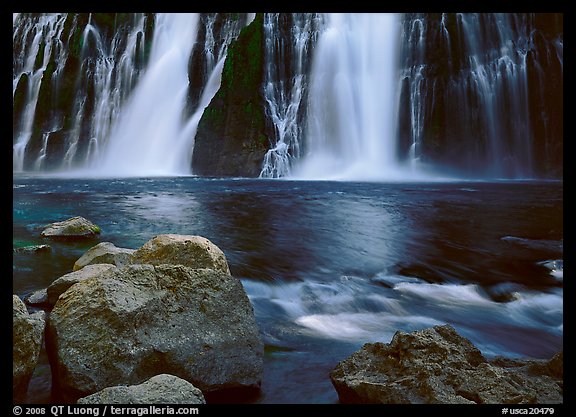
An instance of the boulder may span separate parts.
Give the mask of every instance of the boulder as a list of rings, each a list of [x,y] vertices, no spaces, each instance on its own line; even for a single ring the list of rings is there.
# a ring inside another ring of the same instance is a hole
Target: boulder
[[[23,301],[17,296],[13,294],[13,401],[18,403],[25,402],[27,393],[28,385],[38,362],[45,325],[45,314],[43,311],[32,314],[29,314]]]
[[[555,356],[550,362],[530,360],[505,360],[501,358],[489,362],[469,340],[461,336],[448,324],[410,333],[397,332],[390,343],[368,343],[337,366],[329,375],[342,403],[544,403],[563,403],[562,383],[557,372],[562,357]]]
[[[129,264],[132,256],[135,251],[134,249],[118,248],[113,243],[107,242],[101,242],[88,250],[76,261],[73,267],[73,271],[76,271],[90,264],[111,264],[120,267]]]
[[[159,265],[138,264],[108,270],[104,274],[77,283],[60,296],[50,315],[47,332],[47,348],[55,385],[65,400],[74,400],[111,386],[138,384],[155,375],[168,373],[189,381],[204,392],[230,388],[251,390],[259,388],[263,369],[263,347],[251,305],[240,280],[222,272],[210,269],[193,269],[180,265]]]
[[[108,387],[96,393],[79,399],[77,404],[205,404],[204,396],[200,390],[190,383],[176,376],[167,374],[162,374],[153,377],[140,385]]]
[[[95,264],[93,265],[88,265],[80,270],[66,274],[53,281],[47,289],[47,301],[48,305],[53,306],[57,301],[61,294],[68,290],[73,285],[81,281],[91,278],[100,276],[106,271],[116,267],[111,264]]]
[[[100,234],[101,228],[86,219],[78,216],[79,217],[74,217],[61,222],[57,222],[47,225],[45,229],[41,232],[41,236],[45,238],[58,239],[74,239],[93,238]]]
[[[155,237],[147,242],[133,254],[132,263],[137,264],[150,264],[154,265],[167,264],[177,264],[186,266],[192,268],[204,268],[213,269],[230,275],[229,267],[225,256],[221,249],[216,246],[209,240],[200,236],[169,234],[163,234]]]

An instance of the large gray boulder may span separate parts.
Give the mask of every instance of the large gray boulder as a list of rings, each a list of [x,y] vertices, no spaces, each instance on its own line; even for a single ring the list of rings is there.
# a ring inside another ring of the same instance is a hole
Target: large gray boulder
[[[204,268],[213,269],[230,275],[229,267],[225,255],[220,248],[215,245],[209,240],[201,236],[168,234],[163,234],[155,237],[147,242],[133,254],[132,263],[137,264],[150,264],[154,265],[167,264],[177,264],[186,266],[192,268]]]
[[[80,239],[97,237],[101,233],[101,228],[83,217],[77,216],[61,222],[50,223],[41,233],[42,237],[54,239]]]
[[[54,381],[65,400],[74,400],[111,386],[137,384],[157,374],[168,373],[189,381],[204,392],[230,388],[259,388],[263,367],[263,347],[252,308],[240,280],[222,272],[209,269],[193,269],[180,265],[149,265],[139,264],[107,270],[104,274],[77,283],[60,296],[50,315],[47,332],[47,348],[52,368]]]
[[[77,271],[88,265],[95,264],[111,264],[119,267],[130,264],[132,255],[135,251],[134,249],[120,248],[116,247],[112,242],[101,242],[88,250],[76,261],[73,267],[73,271]]]
[[[102,275],[106,271],[116,267],[111,264],[95,264],[93,265],[88,265],[80,270],[66,274],[53,281],[46,290],[47,296],[47,301],[48,305],[53,306],[57,301],[61,294],[68,290],[73,285],[84,280]]]
[[[330,375],[332,382],[338,393],[341,402],[346,403],[539,403],[563,403],[562,374],[557,371],[562,368],[562,355],[556,356],[549,362],[530,360],[523,361],[498,358],[489,362],[472,343],[458,334],[452,326],[444,325],[410,333],[397,332],[390,343],[369,343],[337,365]]]
[[[27,389],[32,375],[37,364],[42,343],[43,334],[45,326],[45,314],[43,311],[32,314],[29,314],[23,301],[17,296],[13,294],[13,401],[18,403],[26,401]]]
[[[141,384],[129,386],[118,386],[106,388],[98,392],[82,398],[77,401],[78,404],[205,404],[205,400],[201,391],[190,383],[176,376],[167,374],[162,374],[153,377]]]

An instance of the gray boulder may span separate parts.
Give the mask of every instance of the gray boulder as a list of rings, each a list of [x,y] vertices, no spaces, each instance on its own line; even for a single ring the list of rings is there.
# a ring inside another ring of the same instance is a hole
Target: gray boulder
[[[55,383],[66,400],[74,400],[111,386],[137,384],[157,374],[168,373],[189,381],[204,392],[230,388],[256,388],[260,386],[263,368],[263,347],[252,308],[240,280],[222,272],[209,269],[193,269],[180,265],[149,265],[140,264],[107,270],[104,274],[77,283],[60,296],[50,315],[47,332],[47,348]]]
[[[140,385],[108,387],[94,394],[81,398],[76,402],[79,404],[205,404],[205,400],[201,391],[190,383],[176,376],[167,374],[162,374],[153,377]]]
[[[56,303],[61,294],[68,290],[73,285],[84,280],[102,275],[106,271],[116,267],[111,264],[96,264],[92,265],[88,265],[80,270],[66,274],[52,282],[46,291],[47,295],[47,302],[51,307]]]
[[[39,355],[42,343],[42,339],[45,326],[45,314],[43,311],[32,314],[29,314],[23,301],[17,296],[13,294],[13,401],[18,403],[25,402],[29,382],[38,362]]]
[[[137,264],[150,264],[155,265],[166,264],[183,265],[192,268],[206,268],[215,270],[230,274],[229,267],[225,255],[220,248],[215,245],[209,240],[200,236],[168,234],[163,234],[155,237],[147,242],[133,254],[132,263]]]
[[[348,403],[539,403],[563,403],[562,377],[557,370],[561,368],[562,356],[555,356],[550,362],[530,360],[524,361],[499,358],[489,362],[472,343],[458,334],[452,326],[444,325],[410,333],[397,332],[390,343],[369,343],[337,365],[330,375],[333,384],[338,393],[341,402]]]
[[[101,230],[100,227],[94,224],[85,218],[78,216],[79,217],[74,217],[61,222],[50,223],[41,233],[42,237],[54,239],[72,239],[93,238],[100,234]]]
[[[135,249],[118,248],[113,243],[107,242],[101,242],[88,250],[76,261],[73,267],[73,271],[76,271],[90,264],[111,264],[120,267],[129,264]]]

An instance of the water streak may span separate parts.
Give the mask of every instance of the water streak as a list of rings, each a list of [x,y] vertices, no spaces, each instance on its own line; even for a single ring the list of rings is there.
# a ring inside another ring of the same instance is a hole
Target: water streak
[[[320,36],[314,53],[308,101],[307,140],[305,155],[294,174],[299,177],[310,178],[381,178],[396,176],[397,168],[395,129],[397,86],[398,18],[395,14],[328,14],[326,26]]]
[[[33,126],[35,119],[36,109],[43,77],[52,56],[52,50],[55,49],[56,59],[59,65],[55,72],[54,78],[57,79],[60,70],[67,58],[67,51],[62,46],[61,36],[66,18],[66,14],[50,14],[42,15],[35,19],[23,17],[20,18],[19,14],[13,14],[13,21],[14,28],[13,35],[13,44],[18,43],[23,46],[14,58],[13,99],[16,93],[19,84],[25,77],[27,82],[25,104],[17,135],[14,139],[13,150],[13,171],[18,172],[23,171],[26,148],[33,132]]]
[[[113,128],[101,162],[97,167],[98,172],[108,175],[131,176],[172,174],[176,172],[189,173],[189,167],[181,166],[173,155],[180,150],[173,144],[177,140],[182,129],[188,84],[188,63],[197,32],[198,14],[158,14],[156,17],[153,43],[148,67],[139,82],[122,112],[122,116]]]
[[[268,114],[275,128],[276,140],[270,150],[265,154],[260,175],[261,178],[274,178],[290,176],[293,163],[301,157],[301,143],[303,139],[303,111],[305,107],[307,92],[307,75],[312,47],[315,40],[317,31],[316,27],[321,18],[310,14],[296,13],[286,16],[285,14],[269,13],[264,16],[265,48],[265,77],[264,94],[266,101]],[[282,27],[285,20],[289,21],[289,33],[282,33]]]

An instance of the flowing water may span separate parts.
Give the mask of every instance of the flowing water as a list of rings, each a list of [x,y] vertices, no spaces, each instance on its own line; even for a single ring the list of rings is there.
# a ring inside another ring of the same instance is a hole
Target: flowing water
[[[113,176],[120,175],[147,175],[190,173],[190,145],[184,147],[179,138],[184,125],[184,112],[188,87],[188,63],[197,32],[198,14],[159,14],[156,18],[153,44],[148,68],[137,86],[112,133],[102,159],[102,163],[97,166],[95,173]]]
[[[398,14],[379,14],[327,14],[327,21],[315,47],[312,66],[308,107],[306,152],[294,171],[295,176],[301,178],[341,178],[358,179],[399,177],[397,164],[395,127],[398,77],[396,60],[399,48],[399,35]]]
[[[209,238],[226,253],[232,274],[241,280],[251,300],[266,349],[261,396],[252,401],[263,403],[336,403],[338,398],[329,380],[329,372],[338,363],[367,342],[389,342],[396,330],[410,331],[448,322],[490,357],[499,354],[515,357],[549,358],[563,347],[563,274],[560,261],[563,255],[563,182],[501,181],[356,182],[178,178],[73,179],[16,175],[13,182],[13,246],[44,243],[39,236],[44,225],[80,214],[102,227],[101,241],[109,241],[120,247],[137,248],[158,233],[198,234]],[[49,242],[53,250],[48,253],[13,253],[13,292],[23,298],[71,270],[74,263],[93,243]],[[50,402],[50,371],[44,351],[29,388],[29,402]]]

